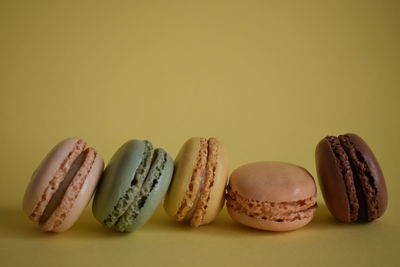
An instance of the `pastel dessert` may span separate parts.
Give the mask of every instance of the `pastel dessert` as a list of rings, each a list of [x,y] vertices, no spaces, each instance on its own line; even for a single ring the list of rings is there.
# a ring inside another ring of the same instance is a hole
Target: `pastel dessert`
[[[195,227],[209,223],[213,221],[219,213],[224,203],[224,193],[228,175],[228,161],[227,154],[223,145],[215,138],[192,138],[186,141],[175,160],[175,171],[172,182],[164,203],[164,207],[167,213],[178,221],[184,221],[189,222],[191,226]]]
[[[332,136],[328,136],[321,140],[317,146],[315,154],[316,160],[316,167],[320,185],[326,205],[334,217],[340,221],[348,223],[353,222],[370,222],[382,216],[386,209],[388,199],[386,186],[383,174],[378,162],[372,151],[363,139],[355,134],[344,134],[346,135]]]
[[[30,219],[39,223],[40,228],[44,231],[57,232],[61,232],[65,231],[71,227],[79,217],[86,207],[92,196],[103,170],[104,163],[100,155],[92,148],[85,148],[86,144],[84,140],[77,138],[70,138],[61,142],[54,147],[43,160],[33,174],[23,199],[23,209]]]
[[[119,232],[131,232],[145,224],[154,212],[164,196],[170,183],[173,171],[173,161],[167,152],[160,148],[154,150],[152,145],[149,141],[131,140],[121,146],[113,156],[104,172],[102,180],[96,193],[94,199],[92,209],[94,215],[97,220],[106,227]]]
[[[226,195],[228,212],[234,220],[244,225],[257,229],[273,231],[285,231],[294,230],[302,227],[309,223],[313,218],[317,206],[316,201],[316,196],[317,192],[314,180],[310,173],[302,167],[286,163],[278,162],[256,162],[247,164],[233,171],[230,177]]]

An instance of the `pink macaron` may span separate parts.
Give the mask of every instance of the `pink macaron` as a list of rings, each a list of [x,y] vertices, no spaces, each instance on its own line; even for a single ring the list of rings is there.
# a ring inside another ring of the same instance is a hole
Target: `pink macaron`
[[[86,144],[84,140],[77,138],[71,138],[62,141],[53,148],[43,160],[33,174],[23,199],[23,209],[30,219],[39,223],[40,227],[43,231],[57,232],[61,232],[70,228],[80,216],[90,200],[94,192],[103,170],[104,164],[103,160],[99,154],[92,148],[85,148]]]
[[[308,171],[301,167],[287,163],[277,162],[257,162],[245,165],[237,169],[231,174],[226,196],[228,212],[233,219],[240,223],[253,228],[272,231],[285,231],[294,230],[302,227],[309,223],[313,218],[316,207],[316,188],[314,180]]]

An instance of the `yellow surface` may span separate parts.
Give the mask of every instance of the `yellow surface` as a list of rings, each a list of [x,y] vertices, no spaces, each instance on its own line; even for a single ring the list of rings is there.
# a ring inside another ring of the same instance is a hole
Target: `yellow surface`
[[[400,176],[399,166],[400,94],[400,1],[125,1],[92,1],[47,1],[2,1],[0,5],[0,162],[2,172],[0,182],[0,266],[168,266],[399,266]],[[21,204],[23,193],[33,170],[50,148],[61,139],[71,136],[83,137],[103,155],[106,162],[121,144],[131,138],[149,139],[175,156],[186,139],[192,136],[219,137],[230,150],[231,170],[245,163],[258,160],[280,160],[302,165],[315,175],[314,150],[318,141],[327,134],[338,134],[355,131],[366,140],[375,152],[386,175],[389,192],[389,208],[382,218],[370,224],[346,225],[335,222],[330,216],[319,194],[319,209],[313,222],[302,230],[286,233],[271,233],[247,229],[231,221],[225,209],[213,225],[192,229],[175,223],[160,209],[147,225],[133,234],[122,235],[106,231],[95,220],[88,209],[71,231],[59,235],[44,234],[22,213]]]

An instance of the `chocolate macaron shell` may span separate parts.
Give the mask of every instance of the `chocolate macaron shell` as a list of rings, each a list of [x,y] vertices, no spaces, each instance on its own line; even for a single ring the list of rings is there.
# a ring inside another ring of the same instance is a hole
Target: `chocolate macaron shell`
[[[316,160],[316,166],[320,187],[327,207],[334,217],[343,222],[351,222],[351,217],[349,199],[347,195],[347,190],[344,177],[342,175],[340,163],[336,157],[328,140],[324,137],[319,143],[316,148],[315,156]]]
[[[387,205],[388,198],[387,195],[388,195],[383,173],[379,164],[374,154],[370,148],[367,144],[362,138],[355,134],[347,134],[343,136],[347,137],[355,150],[357,157],[361,162],[366,164],[366,168],[363,172],[365,179],[369,184],[364,187],[363,186],[364,194],[368,194],[365,197],[367,201],[368,211],[368,222],[378,218],[385,212]]]

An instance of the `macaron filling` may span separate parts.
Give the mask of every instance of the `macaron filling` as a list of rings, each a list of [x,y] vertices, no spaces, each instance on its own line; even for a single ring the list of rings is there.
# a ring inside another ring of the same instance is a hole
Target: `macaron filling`
[[[98,156],[96,152],[93,148],[87,148],[84,153],[84,159],[80,167],[74,176],[71,182],[67,188],[59,204],[50,217],[47,221],[42,224],[42,229],[45,231],[55,231],[64,221],[73,208],[80,193],[93,167]]]
[[[192,218],[195,212],[200,199],[201,192],[202,192],[204,187],[206,174],[206,170],[204,167],[200,181],[200,184],[199,189],[195,195],[196,196],[195,199],[191,208],[187,213],[184,219],[182,220],[186,221],[190,221]]]
[[[374,183],[374,179],[362,154],[351,140],[350,135],[340,135],[339,137],[331,136],[326,137],[337,160],[337,165],[341,170],[344,181],[346,186],[347,194],[349,200],[350,216],[350,222],[359,221],[371,221],[379,217],[379,212],[376,187]]]
[[[348,135],[340,135],[339,139],[341,143],[348,155],[351,161],[351,164],[354,176],[356,176],[355,181],[357,193],[360,205],[359,220],[364,221],[371,221],[379,217],[379,211],[377,195],[377,189],[374,182],[374,179],[368,167],[368,165],[360,152],[356,148],[355,144],[353,143]]]
[[[208,154],[206,168],[205,184],[202,188],[200,193],[200,197],[194,214],[191,220],[191,226],[197,227],[201,225],[205,214],[208,207],[208,203],[210,198],[211,189],[214,183],[216,167],[217,167],[217,163],[219,143],[215,138],[210,138],[208,141]]]
[[[189,221],[193,215],[197,205],[204,183],[207,162],[208,148],[208,144],[207,139],[201,137],[200,142],[200,148],[198,153],[197,160],[196,164],[193,170],[191,179],[184,197],[178,210],[175,216],[178,221],[188,220]]]
[[[303,200],[282,202],[261,201],[257,200],[249,199],[241,195],[237,191],[233,191],[228,185],[226,198],[228,207],[238,213],[245,214],[249,217],[257,219],[279,222],[292,222],[298,220],[303,220],[308,218],[312,218],[313,215],[317,206],[316,201],[316,196],[312,196]]]
[[[144,141],[145,145],[145,149],[143,153],[142,160],[139,165],[131,180],[131,187],[129,187],[123,196],[119,199],[117,203],[114,207],[112,211],[103,222],[104,225],[110,228],[113,228],[121,216],[125,215],[124,214],[135,200],[146,178],[150,168],[153,157],[154,151],[151,143],[147,141]]]
[[[159,182],[167,161],[167,153],[161,149],[155,149],[154,155],[149,172],[143,183],[143,184],[138,193],[124,214],[119,218],[115,224],[115,229],[120,232],[124,232],[128,230],[132,223],[136,218],[145,204],[147,199],[153,190]]]
[[[336,161],[336,166],[338,167],[343,179],[346,188],[346,192],[348,200],[350,221],[355,221],[358,219],[360,206],[358,199],[359,195],[356,190],[355,181],[349,159],[338,138],[334,136],[330,136],[326,137],[327,142],[328,141],[333,153],[334,153]]]
[[[64,195],[71,183],[73,179],[76,175],[78,171],[85,159],[86,153],[87,155],[87,150],[86,150],[78,156],[74,161],[71,166],[64,178],[60,184],[57,191],[54,193],[47,205],[44,211],[39,220],[39,223],[42,224],[46,222],[60,204],[62,200]]]
[[[215,177],[215,171],[217,163],[218,149],[219,145],[217,140],[214,138],[206,139],[201,137],[200,142],[200,147],[197,162],[193,171],[190,183],[188,188],[176,215],[177,221],[190,221],[190,225],[197,227],[201,224],[205,214],[210,196],[211,188],[213,185]]]
[[[43,214],[49,202],[52,198],[54,194],[58,191],[59,187],[65,178],[75,160],[81,155],[84,150],[86,143],[83,139],[78,139],[73,148],[62,163],[60,167],[56,172],[53,177],[50,181],[47,187],[46,187],[40,200],[36,205],[29,217],[34,221],[39,221]]]

